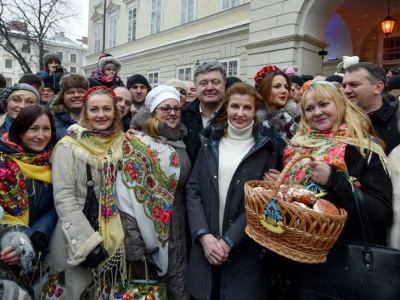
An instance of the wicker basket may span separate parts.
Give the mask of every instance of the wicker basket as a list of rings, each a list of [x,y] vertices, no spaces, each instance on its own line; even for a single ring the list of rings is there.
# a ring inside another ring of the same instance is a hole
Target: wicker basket
[[[344,226],[347,219],[347,212],[343,209],[339,209],[340,215],[333,215],[317,212],[311,209],[303,208],[282,200],[276,199],[279,188],[284,178],[292,166],[298,161],[304,158],[316,159],[309,155],[302,155],[294,158],[284,169],[276,182],[266,181],[250,181],[246,183],[244,188],[245,194],[245,203],[247,222],[246,233],[261,245],[283,256],[302,263],[321,263],[325,262],[329,251],[337,240]],[[272,191],[268,192],[255,189],[257,187],[261,187],[265,189],[272,189]],[[265,211],[268,205],[268,217],[266,216]]]

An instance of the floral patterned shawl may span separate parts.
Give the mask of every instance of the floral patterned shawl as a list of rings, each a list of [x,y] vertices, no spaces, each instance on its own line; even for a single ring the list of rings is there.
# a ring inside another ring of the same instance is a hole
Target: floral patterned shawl
[[[123,166],[121,174],[123,183],[127,187],[129,195],[124,196],[125,202],[129,202],[130,209],[137,221],[142,236],[146,246],[146,251],[158,250],[152,257],[154,261],[161,269],[159,276],[163,275],[167,272],[168,264],[168,245],[170,225],[174,198],[180,172],[180,165],[177,153],[174,148],[165,142],[142,133],[143,134],[132,136],[132,140],[124,145],[123,152],[124,156],[123,161]]]
[[[29,195],[26,189],[26,178],[42,181],[48,183],[52,183],[52,177],[50,161],[51,149],[38,154],[32,153],[26,153],[22,147],[10,141],[8,137],[8,133],[4,133],[0,138],[0,205],[5,209],[5,214],[2,223],[9,224],[29,225]]]
[[[345,160],[345,153],[346,145],[356,145],[356,140],[348,135],[347,125],[344,124],[338,127],[338,132],[335,136],[331,130],[321,131],[310,129],[308,135],[296,136],[290,141],[289,145],[285,148],[284,159],[284,165],[291,161],[293,157],[298,155],[309,154],[313,156],[318,160],[334,166],[337,170],[343,172],[348,179],[353,182],[359,187],[361,186],[357,178],[349,177]],[[295,164],[284,179],[284,182],[287,182],[307,186],[311,181],[311,176],[308,165],[309,159],[303,159]],[[371,135],[369,140],[365,139],[365,147],[373,152],[378,154],[386,170],[388,170],[387,158],[383,150]]]

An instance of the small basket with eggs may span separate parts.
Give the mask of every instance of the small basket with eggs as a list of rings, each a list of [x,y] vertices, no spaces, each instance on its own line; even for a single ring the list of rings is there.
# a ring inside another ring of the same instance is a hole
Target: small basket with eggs
[[[344,209],[340,208],[325,200],[316,198],[313,192],[306,189],[302,186],[294,186],[282,185],[283,179],[295,163],[304,158],[316,159],[309,155],[302,155],[294,158],[286,166],[276,182],[255,180],[247,182],[244,187],[247,222],[246,233],[257,242],[270,250],[293,260],[304,263],[322,263],[326,261],[329,251],[337,240],[347,220],[347,213]]]

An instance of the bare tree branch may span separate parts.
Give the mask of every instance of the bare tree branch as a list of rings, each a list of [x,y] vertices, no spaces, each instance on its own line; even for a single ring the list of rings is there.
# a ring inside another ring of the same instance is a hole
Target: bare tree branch
[[[79,13],[70,1],[66,0],[0,0],[0,47],[12,55],[19,63],[25,73],[31,72],[31,68],[25,58],[22,49],[18,49],[15,45],[15,41],[22,38],[29,49],[31,49],[31,45],[37,45],[39,52],[39,67],[43,70],[43,65],[44,43],[49,34],[53,34],[58,31],[64,31],[62,26],[66,24],[73,19],[77,19]]]

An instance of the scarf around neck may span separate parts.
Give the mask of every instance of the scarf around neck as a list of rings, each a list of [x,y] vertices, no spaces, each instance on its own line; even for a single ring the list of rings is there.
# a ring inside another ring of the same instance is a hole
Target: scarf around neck
[[[4,208],[5,214],[2,223],[11,224],[17,224],[27,226],[29,225],[29,194],[26,188],[26,179],[36,180],[51,184],[52,182],[52,175],[50,162],[50,158],[52,151],[51,149],[38,154],[34,153],[28,153],[19,145],[9,140],[8,133],[4,133],[0,139],[0,205]]]
[[[120,272],[125,276],[124,232],[117,206],[113,187],[115,180],[116,170],[122,158],[123,133],[118,133],[111,131],[90,131],[75,124],[68,128],[68,133],[56,146],[73,144],[73,153],[81,159],[75,159],[75,166],[69,161],[70,171],[74,175],[87,169],[82,165],[82,161],[96,169],[101,169],[100,178],[92,173],[94,182],[100,180],[99,216],[99,232],[103,239],[102,244],[110,256],[99,266],[97,276],[104,281],[106,271]]]
[[[168,267],[168,246],[171,218],[174,199],[180,173],[180,164],[178,154],[172,146],[148,135],[143,133],[133,136],[131,141],[125,143],[123,150],[124,154],[122,172],[121,171],[122,180],[129,191],[129,196],[139,228],[148,251],[158,248],[158,252],[151,256],[161,269],[159,276],[166,274]]]
[[[344,124],[338,127],[338,131],[336,135],[330,130],[321,131],[310,129],[307,135],[295,136],[285,149],[284,158],[284,165],[290,162],[292,158],[298,155],[309,154],[313,156],[318,160],[334,166],[336,170],[343,172],[346,178],[360,187],[361,185],[358,179],[350,176],[348,173],[347,166],[345,162],[345,153],[346,145],[352,145],[358,147],[358,141],[353,137],[349,136],[347,125]],[[311,176],[308,165],[309,159],[303,159],[296,163],[290,170],[284,179],[284,182],[294,183],[306,186],[311,182]],[[364,139],[364,147],[370,150],[369,157],[364,154],[364,158],[370,159],[372,152],[376,153],[380,158],[386,172],[389,173],[387,158],[383,150],[374,137],[370,136]]]

